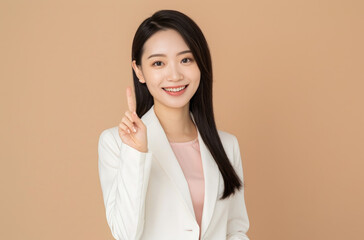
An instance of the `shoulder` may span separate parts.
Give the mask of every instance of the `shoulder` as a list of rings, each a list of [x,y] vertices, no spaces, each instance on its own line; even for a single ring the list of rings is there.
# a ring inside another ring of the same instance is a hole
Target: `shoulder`
[[[219,130],[218,129],[218,133],[221,141],[223,145],[225,151],[229,158],[230,159],[231,159],[233,164],[235,165],[235,163],[233,159],[236,159],[240,151],[239,149],[239,145],[237,137],[233,134],[225,131]]]
[[[236,136],[231,133],[221,130],[217,130],[222,143],[228,145],[234,145],[237,140]]]
[[[119,136],[118,130],[118,126],[116,126],[102,130],[99,136],[99,146],[102,145],[107,145],[111,147],[118,148],[120,148],[121,144],[121,140]]]

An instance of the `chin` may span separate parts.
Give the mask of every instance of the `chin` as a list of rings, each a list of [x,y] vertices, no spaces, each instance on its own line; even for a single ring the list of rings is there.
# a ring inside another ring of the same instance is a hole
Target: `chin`
[[[188,108],[189,104],[189,101],[185,102],[187,101],[180,102],[182,101],[177,102],[179,101],[174,102],[166,100],[167,101],[154,101],[154,103],[158,105],[162,105],[166,108],[177,109],[181,109],[187,106]]]

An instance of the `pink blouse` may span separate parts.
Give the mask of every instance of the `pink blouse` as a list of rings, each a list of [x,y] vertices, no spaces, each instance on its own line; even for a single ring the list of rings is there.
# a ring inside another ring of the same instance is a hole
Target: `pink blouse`
[[[186,179],[188,183],[197,223],[198,223],[201,230],[201,224],[202,216],[204,201],[204,177],[199,145],[198,138],[192,141],[184,142],[170,142],[170,144],[180,165]]]

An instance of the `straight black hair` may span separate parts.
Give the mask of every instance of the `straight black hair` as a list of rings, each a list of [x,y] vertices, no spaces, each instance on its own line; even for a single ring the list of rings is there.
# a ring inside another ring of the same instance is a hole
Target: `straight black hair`
[[[135,34],[132,45],[132,61],[135,60],[137,65],[141,65],[141,59],[144,43],[155,33],[162,30],[172,29],[178,31],[190,49],[197,63],[201,73],[201,77],[199,86],[196,92],[190,101],[189,107],[202,138],[216,162],[224,181],[224,192],[221,199],[224,199],[235,193],[235,190],[241,188],[243,184],[232,167],[224,149],[216,127],[213,110],[212,92],[213,79],[211,57],[207,42],[202,32],[196,23],[190,18],[181,12],[174,10],[161,10],[156,12],[150,17],[144,20],[138,28]],[[153,98],[145,84],[140,83],[134,71],[132,69],[136,100],[136,112],[140,118],[153,106],[154,102]]]

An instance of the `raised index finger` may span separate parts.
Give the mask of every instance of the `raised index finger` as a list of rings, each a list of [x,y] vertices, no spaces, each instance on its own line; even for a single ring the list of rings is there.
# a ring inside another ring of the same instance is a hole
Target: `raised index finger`
[[[126,94],[127,92],[127,100],[129,111],[133,112],[136,111],[136,106],[134,98],[131,87],[127,87]]]

